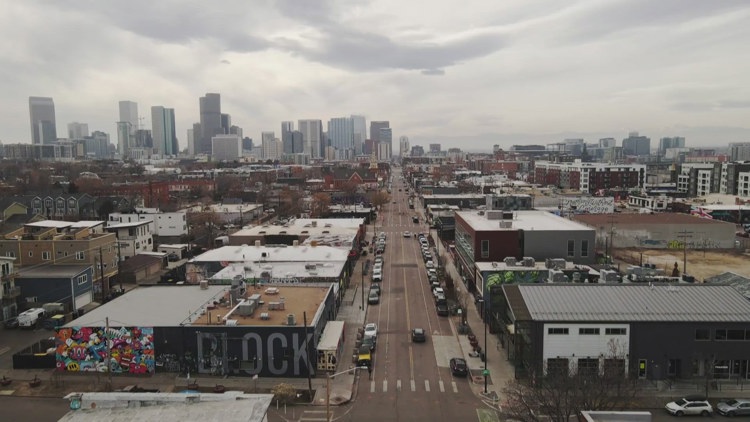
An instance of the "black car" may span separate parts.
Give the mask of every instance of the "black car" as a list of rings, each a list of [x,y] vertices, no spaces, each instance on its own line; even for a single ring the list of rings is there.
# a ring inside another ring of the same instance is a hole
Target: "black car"
[[[371,352],[375,352],[377,342],[376,337],[371,336],[367,336],[363,339],[362,344],[362,346],[368,346]]]
[[[450,358],[450,365],[451,371],[454,376],[461,376],[463,377],[468,375],[468,369],[467,362],[462,358]]]
[[[377,293],[379,296],[381,293],[381,288],[379,284],[371,284],[370,287],[370,291],[373,292],[373,291]]]
[[[420,328],[413,328],[412,331],[411,338],[412,336],[412,342],[425,342],[426,340],[426,334],[424,329]]]
[[[439,316],[449,316],[449,309],[447,305],[448,304],[441,303],[436,306],[437,314]]]
[[[14,329],[19,327],[19,322],[17,317],[12,317],[4,321],[4,327],[7,329]]]

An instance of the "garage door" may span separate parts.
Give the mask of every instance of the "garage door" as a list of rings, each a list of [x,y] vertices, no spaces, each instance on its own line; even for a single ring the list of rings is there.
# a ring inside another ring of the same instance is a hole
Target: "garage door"
[[[75,303],[76,309],[79,309],[92,302],[92,292],[90,291],[75,297]]]

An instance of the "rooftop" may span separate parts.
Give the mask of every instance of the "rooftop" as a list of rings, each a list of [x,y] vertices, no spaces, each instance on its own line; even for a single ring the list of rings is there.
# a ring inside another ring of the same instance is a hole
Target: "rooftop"
[[[122,223],[116,223],[107,225],[106,229],[115,229],[135,227],[153,224],[153,221],[149,220],[141,220],[139,221],[130,222]]]
[[[92,265],[43,265],[41,266],[27,269],[19,268],[18,275],[19,278],[71,278],[87,270]]]
[[[327,262],[347,260],[349,251],[340,248],[325,246],[297,246],[275,245],[273,246],[226,246],[219,248],[210,250],[194,258],[191,262],[242,262],[255,261],[278,262],[308,262],[323,261]]]
[[[313,262],[309,261],[302,261],[298,262],[275,262],[272,264],[260,262],[250,262],[230,264],[212,276],[211,280],[233,280],[238,274],[245,279],[266,278],[285,280],[286,279],[301,279],[313,277],[322,278],[334,278],[341,275],[345,262],[340,261],[336,262],[324,261]],[[267,276],[263,274],[267,272]]]
[[[111,325],[161,327],[187,325],[225,325],[227,320],[234,320],[238,326],[264,326],[287,325],[287,314],[294,314],[297,318],[297,324],[302,325],[301,319],[304,311],[312,319],[331,288],[330,282],[326,286],[282,285],[269,289],[269,285],[248,286],[245,298],[258,293],[264,303],[254,311],[253,316],[241,316],[237,310],[237,303],[229,298],[229,286],[221,285],[208,285],[205,290],[196,285],[160,286],[139,287],[97,308],[77,319],[68,323],[65,327],[103,325],[108,317]],[[261,313],[266,313],[268,318],[261,318]]]
[[[581,214],[573,216],[572,219],[588,225],[592,227],[608,227],[612,225],[617,226],[618,224],[637,225],[688,224],[731,224],[722,221],[699,217],[687,214],[677,213],[635,214],[637,213],[615,213],[613,214]]]
[[[533,320],[546,321],[584,321],[588,322],[611,321],[688,322],[747,322],[750,311],[750,302],[731,286],[695,284],[660,284],[648,285],[624,284],[617,285],[581,284],[523,284],[515,286],[504,286],[518,289]]]
[[[364,218],[348,218],[344,219],[295,219],[283,225],[266,224],[240,230],[230,236],[249,236],[272,235],[287,234],[291,235],[306,234],[314,235],[329,234],[344,234],[354,236],[364,222]]]
[[[480,215],[478,211],[470,211],[456,212],[456,216],[461,216],[475,231],[523,230],[544,231],[585,230],[587,231],[592,229],[580,223],[566,219],[545,211],[531,210],[522,210],[518,211],[513,211],[514,219],[504,221],[512,221],[512,227],[509,229],[503,229],[499,227],[499,222],[504,220],[498,219],[487,219],[487,212],[484,212],[485,215]]]
[[[518,265],[507,265],[504,261],[492,262],[476,262],[475,265],[480,272],[505,271],[549,271],[550,269],[546,267],[546,263],[543,259],[542,261],[535,261],[534,267],[528,267],[521,265],[523,261],[518,261]],[[566,261],[566,267],[562,270],[573,270],[577,269],[583,271],[592,270],[592,268],[586,265],[576,264],[572,261]]]

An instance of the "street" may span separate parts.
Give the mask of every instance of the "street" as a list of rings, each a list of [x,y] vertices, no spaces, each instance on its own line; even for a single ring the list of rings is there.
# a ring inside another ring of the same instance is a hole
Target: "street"
[[[428,229],[420,215],[420,224],[412,223],[412,215],[419,215],[408,207],[408,195],[401,179],[401,171],[397,167],[392,174],[392,203],[386,204],[380,212],[377,220],[375,233],[385,232],[387,236],[381,299],[380,304],[368,306],[367,321],[378,324],[378,340],[371,377],[362,376],[357,387],[356,398],[350,413],[353,420],[365,421],[400,420],[467,420],[477,414],[477,409],[487,408],[471,391],[468,377],[453,377],[449,368],[449,358],[463,356],[457,338],[452,318],[437,315],[435,300],[427,280],[426,268],[421,253],[420,245],[416,237],[403,237],[404,231],[426,233]],[[423,328],[428,335],[425,343],[412,343],[410,334],[412,328]]]

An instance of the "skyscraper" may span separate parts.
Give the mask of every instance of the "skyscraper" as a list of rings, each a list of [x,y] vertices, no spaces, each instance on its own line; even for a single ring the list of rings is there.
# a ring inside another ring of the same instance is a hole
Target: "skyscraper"
[[[644,136],[640,136],[638,132],[630,132],[628,138],[623,139],[622,144],[623,154],[627,156],[646,156],[650,154],[650,138]]]
[[[32,144],[54,144],[57,140],[55,112],[53,99],[49,97],[29,97],[30,124],[31,130],[31,136]]]
[[[312,158],[318,158],[322,156],[323,144],[323,139],[322,120],[317,119],[298,120],[298,130],[302,133],[303,139],[304,149],[303,153],[308,155]]]
[[[161,106],[153,106],[151,109],[152,125],[152,134],[153,144],[157,154],[163,156],[178,155],[178,149],[175,127],[175,118],[174,109],[168,108]]]
[[[294,125],[293,121],[281,121],[281,137],[283,149],[283,154],[290,154],[294,153],[293,137]]]
[[[135,144],[135,132],[139,129],[138,118],[137,103],[130,101],[119,101],[119,119],[117,123],[118,145],[118,151],[121,157],[124,159],[129,157],[129,151]]]
[[[409,154],[410,148],[409,138],[405,136],[401,136],[399,139],[399,154],[401,157],[405,157]]]
[[[335,150],[339,151],[339,157],[347,157],[349,154],[345,151],[354,151],[353,123],[351,118],[347,117],[331,118],[328,123],[328,137],[330,141],[330,144]]]
[[[370,124],[370,138],[376,143],[380,141],[380,130],[383,128],[389,128],[389,121],[372,121]]]
[[[201,132],[200,137],[194,134],[195,137],[201,141],[196,144],[195,154],[211,154],[212,148],[212,143],[211,139],[216,135],[224,133],[222,122],[221,103],[220,94],[216,93],[207,93],[204,97],[200,97],[199,101],[200,117],[200,126]]]
[[[366,120],[364,116],[358,115],[351,115],[353,134],[353,141],[355,152],[355,154],[363,154],[364,148],[364,143],[367,138],[367,131]]]
[[[72,140],[76,140],[83,139],[89,136],[88,124],[84,123],[74,122],[68,123],[68,138]]]
[[[658,154],[664,156],[667,149],[674,148],[685,148],[685,137],[664,137],[660,139],[659,144]]]
[[[381,127],[380,129],[378,145],[379,156],[377,157],[381,160],[389,160],[392,156],[392,132],[391,128],[387,127]]]

